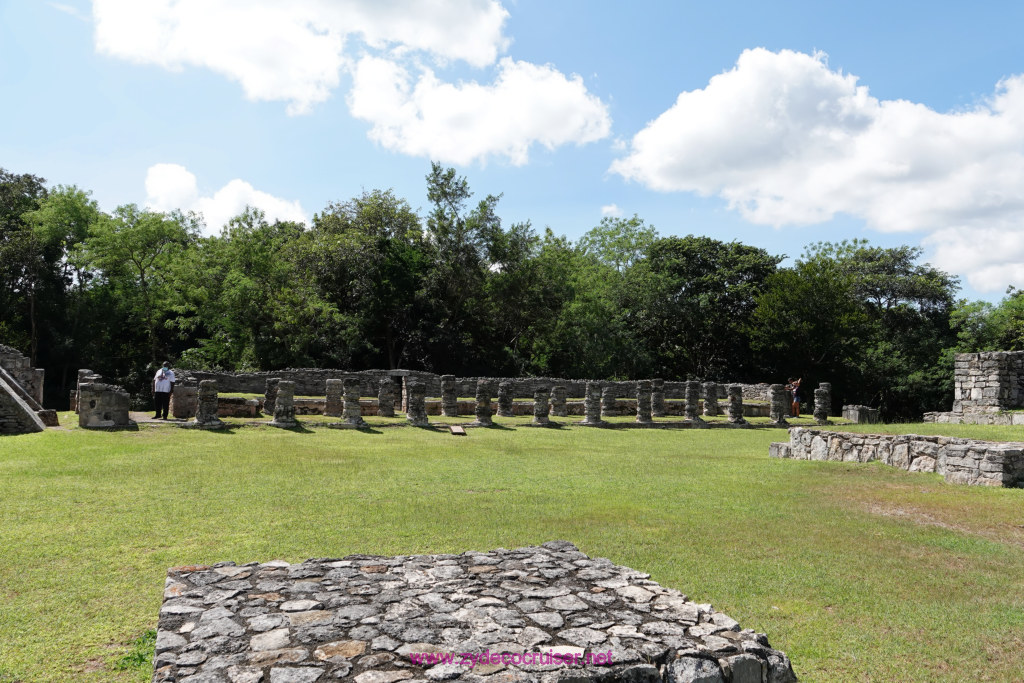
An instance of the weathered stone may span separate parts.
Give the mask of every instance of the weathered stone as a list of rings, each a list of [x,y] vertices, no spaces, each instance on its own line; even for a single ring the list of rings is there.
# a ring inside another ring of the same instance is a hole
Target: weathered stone
[[[294,396],[295,384],[291,381],[282,380],[277,383],[277,392],[273,415],[274,419],[269,424],[276,427],[285,428],[291,428],[295,427],[299,424],[295,418]]]
[[[412,425],[424,427],[430,425],[427,417],[425,401],[425,386],[420,382],[412,382],[407,385],[408,396],[407,419]]]
[[[442,414],[447,417],[454,417],[458,416],[458,403],[454,375],[441,375],[441,388]]]
[[[685,419],[690,422],[696,424],[701,424],[703,421],[698,414],[701,389],[700,383],[696,381],[687,381],[685,384]]]
[[[79,386],[79,426],[83,428],[109,428],[126,427],[134,424],[129,418],[130,396],[120,386],[101,383],[86,383]],[[36,420],[41,423],[37,416],[33,415]]]
[[[737,384],[733,384],[728,386],[728,422],[735,424],[747,424],[743,414],[743,401],[742,386]]]
[[[498,417],[511,417],[514,415],[513,408],[514,403],[513,386],[511,382],[505,381],[499,383],[498,387],[497,410]]]
[[[393,381],[388,377],[380,382],[378,393],[378,416],[383,417],[395,417],[395,390]]]
[[[566,400],[567,394],[565,385],[557,385],[552,388],[551,399],[551,415],[555,417],[568,417]]]
[[[770,423],[775,426],[785,426],[789,423],[785,418],[789,413],[790,408],[789,401],[789,393],[782,384],[773,384],[770,389],[771,393],[770,406]]]
[[[601,415],[602,419],[606,417],[612,417],[618,415],[616,404],[618,390],[613,386],[605,386],[602,388],[601,403]]]
[[[831,383],[820,383],[818,388],[814,392],[814,403],[813,416],[817,424],[822,425],[828,424],[831,411]]]
[[[533,425],[544,426],[549,424],[549,411],[550,407],[549,400],[549,390],[546,388],[539,388],[534,393]]]
[[[492,417],[491,398],[492,386],[490,381],[481,379],[477,383],[476,393],[475,424],[479,426],[488,426],[492,425]]]
[[[280,378],[267,378],[265,382],[264,403],[263,412],[268,415],[273,416],[276,407],[276,403]]]
[[[651,402],[652,417],[663,417],[667,415],[665,396],[665,384],[663,379],[656,378],[650,381],[652,385]]]
[[[364,427],[366,424],[361,415],[360,397],[361,385],[357,379],[347,379],[343,381],[343,414],[345,423],[357,427]]]
[[[652,415],[651,382],[648,380],[641,380],[637,382],[637,406],[636,423],[644,425],[653,424]]]
[[[199,383],[197,396],[198,404],[194,422],[189,425],[206,429],[218,429],[227,425],[219,418],[218,403],[218,389],[217,382],[213,380],[204,380]]]
[[[716,416],[721,415],[718,402],[718,384],[714,382],[705,382],[703,385],[703,399],[704,397],[703,414],[706,416]]]
[[[600,382],[587,382],[584,404],[585,417],[579,424],[589,426],[603,426],[608,423],[601,419],[602,397],[602,392]]]
[[[343,381],[339,379],[328,379],[326,382],[326,402],[323,415],[333,417],[341,417],[343,408],[342,402],[343,386]]]

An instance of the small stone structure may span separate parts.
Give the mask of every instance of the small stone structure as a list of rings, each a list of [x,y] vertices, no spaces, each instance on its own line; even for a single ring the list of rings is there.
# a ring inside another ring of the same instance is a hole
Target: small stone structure
[[[549,390],[546,388],[538,388],[534,394],[534,404],[532,424],[536,426],[546,426],[550,424],[549,419],[549,412],[550,408],[549,399]]]
[[[136,424],[129,419],[130,395],[120,386],[102,383],[85,383],[79,386],[79,426],[83,428],[115,428],[128,427]]]
[[[770,423],[775,426],[788,426],[788,421],[784,418],[789,414],[791,406],[789,404],[790,393],[785,388],[783,384],[771,384]]]
[[[602,419],[605,417],[613,417],[618,415],[616,404],[617,390],[615,386],[603,385],[601,397],[601,413]]]
[[[407,420],[414,426],[425,427],[430,425],[427,416],[425,402],[425,387],[423,383],[414,381],[406,385],[407,389]]]
[[[568,417],[567,405],[566,401],[567,397],[566,387],[563,385],[557,385],[552,388],[551,399],[551,415],[555,417]]]
[[[868,406],[860,405],[844,405],[842,409],[842,416],[844,419],[854,423],[864,423],[873,424],[879,422],[879,410]]]
[[[512,383],[507,381],[501,381],[498,386],[497,411],[497,416],[502,417],[512,417],[514,414],[514,397],[512,389]]]
[[[814,402],[813,417],[818,425],[825,425],[829,423],[829,417],[831,413],[831,383],[820,383],[818,387],[814,392]]]
[[[728,422],[734,424],[748,424],[744,418],[743,407],[743,401],[742,386],[734,384],[728,386]]]
[[[700,424],[704,422],[699,415],[699,404],[701,389],[700,383],[696,381],[686,381],[685,408],[685,419],[689,422],[695,424]]]
[[[665,383],[663,379],[659,378],[651,379],[651,408],[653,417],[665,417],[667,414],[665,400]]]
[[[197,394],[197,409],[194,421],[183,425],[187,427],[205,429],[220,429],[226,426],[220,418],[220,408],[217,382],[213,380],[204,380],[199,383]]]
[[[284,380],[279,380],[276,384],[275,391],[276,395],[274,400],[273,419],[269,424],[276,427],[283,428],[293,428],[299,425],[295,417],[294,395],[295,389],[295,382]]]
[[[584,404],[584,418],[579,425],[599,427],[609,424],[601,418],[602,394],[600,383],[592,381],[587,383]]]
[[[343,380],[343,414],[345,424],[355,427],[362,427],[366,426],[366,422],[362,419],[362,410],[360,404],[360,392],[361,386],[359,381],[354,379]]]
[[[0,376],[0,435],[28,434],[43,431],[46,426],[21,393],[15,389],[16,385],[13,380]]]
[[[31,367],[30,359],[11,347],[0,345],[0,435],[32,433],[40,431],[47,426],[59,426],[56,410],[44,409],[42,405],[44,370]]]
[[[279,385],[281,378],[267,378],[265,385],[264,401],[263,412],[272,417],[275,413]]]
[[[957,354],[954,360],[954,400],[951,412],[925,413],[924,422],[930,422],[1007,425],[1024,424],[1024,413],[1014,412],[1024,409],[1024,351],[998,351],[992,352]]]
[[[344,391],[344,385],[343,380],[337,379],[328,379],[326,382],[326,401],[323,415],[331,417],[341,417],[343,409],[342,395]]]
[[[769,455],[773,457],[828,461],[859,462],[881,461],[885,464],[914,472],[934,472],[943,475],[949,483],[1024,488],[1024,443],[982,441],[940,436],[861,434],[792,427],[789,431],[790,441],[770,444]]]
[[[491,382],[482,379],[477,382],[475,414],[475,426],[489,426],[493,425],[491,400],[492,386]]]
[[[652,401],[651,396],[651,382],[646,380],[637,381],[637,406],[636,423],[642,425],[648,425],[653,424],[651,405]]]
[[[357,683],[388,683],[447,680],[501,683],[535,682],[622,683],[790,683],[796,680],[788,656],[771,647],[766,635],[742,628],[734,619],[650,579],[650,575],[600,558],[593,560],[566,541],[554,541],[535,547],[454,554],[386,557],[365,555],[309,560],[297,565],[283,562],[178,567],[168,570],[157,628],[152,683],[223,681],[275,683],[306,683],[342,680]],[[420,656],[456,653],[449,664]]]
[[[455,375],[441,375],[441,382],[442,414],[447,417],[458,417],[458,395],[456,390],[455,379]]]
[[[395,416],[394,404],[395,402],[395,394],[393,385],[390,383],[381,382],[378,392],[378,416],[391,418]]]
[[[172,390],[169,409],[172,416],[176,419],[188,419],[193,417],[197,414],[198,406],[198,386],[179,382],[175,382]]]
[[[705,382],[703,385],[703,399],[704,397],[703,414],[706,416],[717,416],[721,414],[718,403],[719,391],[719,385],[714,382]]]

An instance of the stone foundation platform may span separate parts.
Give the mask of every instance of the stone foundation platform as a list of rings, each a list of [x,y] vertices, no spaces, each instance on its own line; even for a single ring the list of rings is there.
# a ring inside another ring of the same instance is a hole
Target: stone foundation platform
[[[771,443],[768,454],[772,457],[827,461],[862,462],[878,461],[909,471],[932,472],[940,474],[950,483],[1024,488],[1024,443],[983,441],[960,438],[926,435],[895,435],[848,433],[802,428],[790,428],[790,442]]]
[[[658,585],[647,574],[587,556],[570,543],[556,540],[537,547],[460,554],[386,557],[357,555],[339,559],[316,559],[293,565],[282,562],[183,567],[169,569],[159,620],[153,682],[307,683],[349,679],[357,683],[385,683],[454,680],[486,683],[595,681],[741,683],[785,683],[796,680],[786,654],[771,648],[767,639],[705,604],[694,603],[678,591]]]

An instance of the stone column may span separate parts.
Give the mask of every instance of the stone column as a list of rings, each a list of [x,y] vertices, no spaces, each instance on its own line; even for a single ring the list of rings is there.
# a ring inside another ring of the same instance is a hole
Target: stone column
[[[407,382],[407,419],[412,425],[424,427],[430,425],[427,417],[425,399],[425,387],[423,383],[419,381]]]
[[[475,424],[479,426],[492,426],[491,396],[492,390],[491,382],[487,380],[481,379],[477,381],[475,415],[476,419]]]
[[[617,389],[611,386],[607,386],[602,389],[601,402],[601,412],[602,420],[604,417],[617,416],[616,403],[616,397]]]
[[[665,399],[665,394],[664,379],[656,378],[651,381],[652,388],[651,399],[652,417],[664,417],[667,413]]]
[[[703,414],[706,416],[718,416],[720,413],[718,402],[718,384],[714,382],[704,382],[703,387],[704,401]]]
[[[187,419],[195,416],[198,410],[198,387],[194,385],[186,385],[179,383],[175,383],[172,392],[170,403],[170,411],[174,418],[179,419]]]
[[[274,403],[274,420],[268,424],[276,427],[287,428],[297,427],[298,423],[295,417],[294,399],[295,385],[294,381],[282,380],[274,380],[277,382],[276,387],[276,399]]]
[[[363,428],[366,424],[362,417],[360,404],[361,384],[359,380],[354,378],[344,380],[343,385],[344,398],[343,407],[344,423]]]
[[[608,423],[601,419],[601,387],[599,382],[590,381],[586,385],[586,390],[584,402],[584,418],[579,424],[587,426],[604,426]]]
[[[501,381],[498,386],[497,413],[498,417],[512,417],[514,413],[513,407],[514,403],[513,388],[513,383],[508,381]]]
[[[119,386],[96,382],[83,382],[79,387],[79,426],[85,428],[107,428],[126,427],[134,424],[129,417],[130,395]],[[42,431],[46,427],[33,412],[27,411],[23,421],[24,433]]]
[[[653,424],[652,415],[652,386],[650,380],[641,380],[637,382],[637,408],[636,423],[646,425]]]
[[[817,424],[822,425],[828,424],[831,411],[831,383],[820,383],[818,388],[814,392],[814,403],[813,416]]]
[[[218,415],[218,388],[216,380],[201,380],[198,386],[198,405],[194,424],[199,427],[208,428],[219,428],[224,426]]]
[[[550,393],[547,388],[538,388],[534,393],[533,419],[532,424],[536,426],[543,426],[549,424],[549,416],[550,405],[549,401]]]
[[[786,390],[784,385],[780,384],[772,384],[769,389],[770,393],[770,424],[777,426],[785,426],[789,423],[784,417],[789,414],[790,405],[788,405],[790,393]]]
[[[551,397],[551,415],[555,417],[566,417],[568,414],[566,401],[567,393],[566,387],[562,385],[553,386]]]
[[[324,413],[325,416],[336,417],[341,417],[343,408],[342,402],[343,382],[341,379],[328,379],[326,382],[326,403]]]
[[[378,416],[383,417],[395,417],[395,412],[394,408],[395,398],[394,383],[389,377],[385,377],[380,380],[378,395]]]
[[[275,409],[280,378],[269,378],[266,380],[265,393],[265,397],[263,409],[264,413],[271,416],[275,415]]]
[[[454,375],[442,375],[440,379],[441,383],[442,415],[449,417],[454,417],[458,416],[458,402]]]
[[[738,384],[734,384],[728,386],[728,422],[735,424],[747,424],[743,414],[743,401],[742,386]]]
[[[701,386],[699,382],[695,381],[687,381],[685,384],[685,419],[690,422],[695,423],[703,423],[703,420],[698,416],[701,390]]]

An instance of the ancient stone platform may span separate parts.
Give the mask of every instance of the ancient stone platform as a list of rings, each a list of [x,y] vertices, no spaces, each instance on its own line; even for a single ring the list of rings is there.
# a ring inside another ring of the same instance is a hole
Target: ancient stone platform
[[[569,542],[555,541],[537,547],[446,555],[384,557],[356,555],[340,559],[314,559],[298,564],[276,562],[172,568],[168,573],[159,620],[153,681],[191,683],[212,681],[284,683],[349,680],[359,683],[384,683],[450,680],[502,683],[520,681],[675,681],[781,683],[796,680],[786,655],[771,648],[765,635],[741,629],[735,620],[649,579],[650,575],[600,559],[591,559]],[[454,653],[451,662],[413,661],[424,654],[434,655]]]

